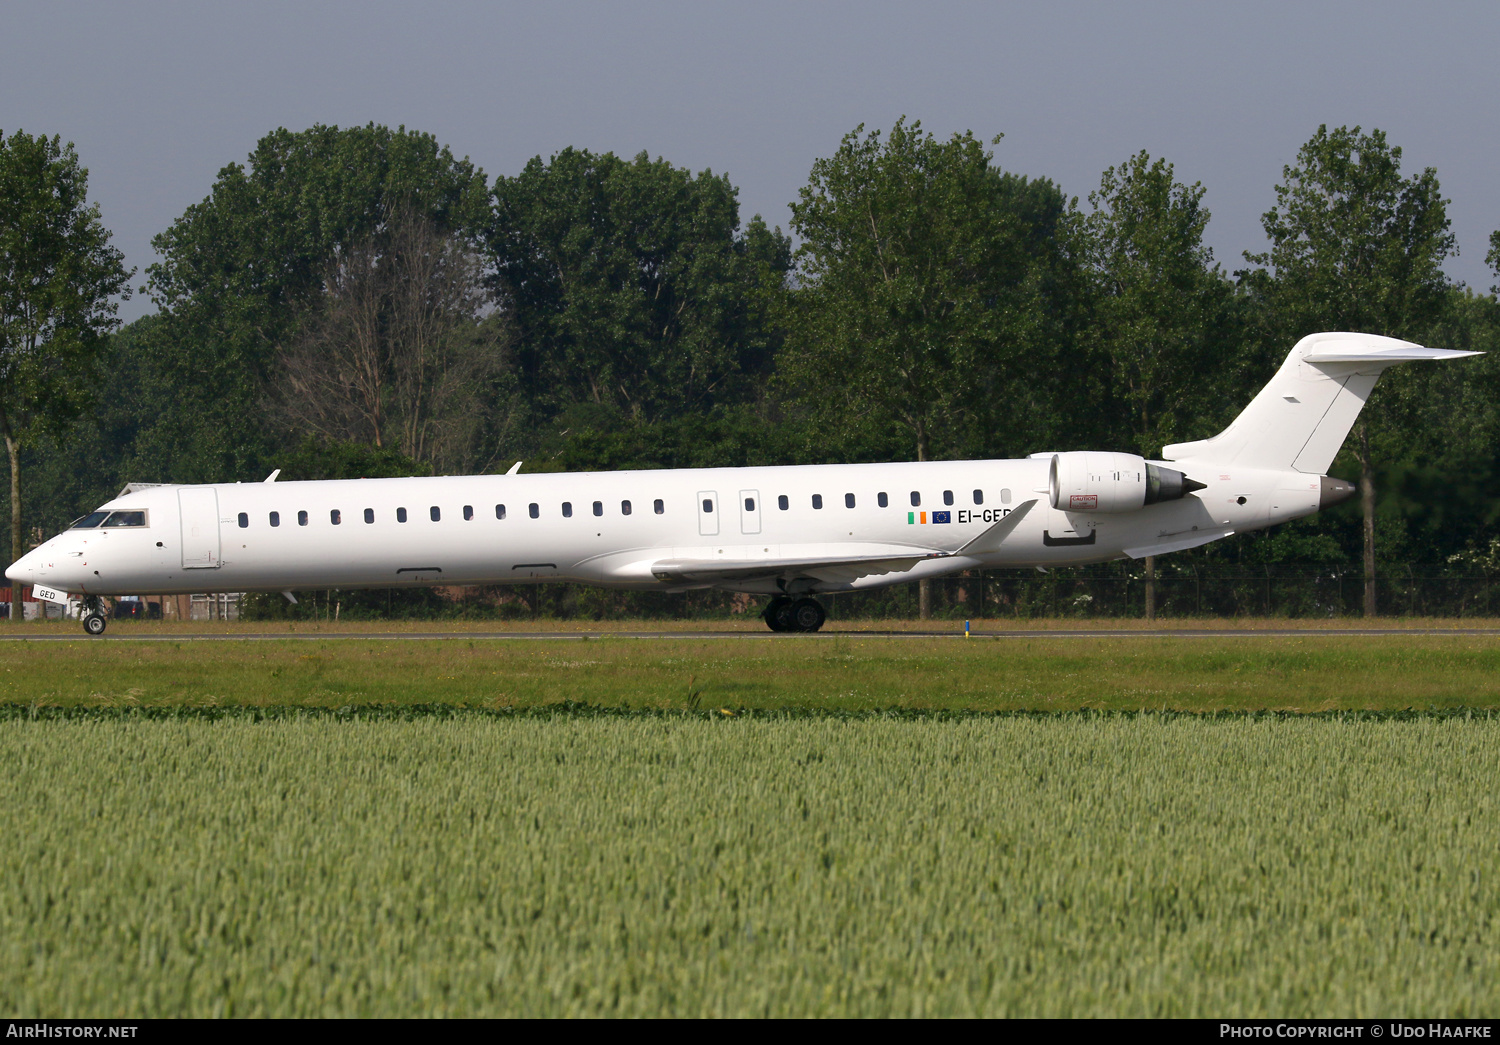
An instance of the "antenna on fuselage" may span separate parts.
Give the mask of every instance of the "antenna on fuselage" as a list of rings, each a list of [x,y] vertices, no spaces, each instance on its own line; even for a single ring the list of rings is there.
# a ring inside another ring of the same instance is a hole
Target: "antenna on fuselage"
[[[275,482],[281,472],[280,468],[273,470],[263,482],[267,484]]]
[[[523,462],[518,459],[505,474],[509,476],[517,474]]]

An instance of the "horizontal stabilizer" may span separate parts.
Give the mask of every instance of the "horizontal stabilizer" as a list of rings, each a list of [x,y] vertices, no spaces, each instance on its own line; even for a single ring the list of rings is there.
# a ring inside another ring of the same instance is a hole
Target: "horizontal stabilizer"
[[[1238,468],[1290,469],[1313,475],[1326,474],[1382,373],[1388,367],[1406,362],[1451,360],[1483,353],[1432,348],[1393,338],[1352,332],[1323,332],[1304,337],[1293,348],[1271,380],[1226,429],[1212,438],[1167,445],[1161,450],[1164,461],[1195,462],[1193,466],[1223,470]]]
[[[1314,348],[1302,357],[1304,362],[1317,364],[1322,363],[1380,363],[1393,364],[1399,362],[1454,359],[1484,354],[1482,352],[1431,348],[1404,342],[1397,342],[1398,347],[1372,348],[1362,343],[1350,342],[1331,342]]]
[[[835,557],[740,560],[661,560],[651,565],[651,574],[660,581],[706,584],[774,578],[808,577],[827,582],[850,582],[866,576],[905,572],[923,560],[952,557],[952,552],[918,552],[910,555],[869,557]]]

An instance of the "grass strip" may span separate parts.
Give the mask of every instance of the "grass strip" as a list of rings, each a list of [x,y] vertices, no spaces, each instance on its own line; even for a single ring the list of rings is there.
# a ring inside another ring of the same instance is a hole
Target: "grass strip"
[[[518,709],[571,703],[594,707],[867,710],[1071,711],[1076,710],[1287,711],[1500,709],[1500,636],[1240,637],[1225,640],[1148,637],[1009,640],[1004,643],[850,636],[812,642],[609,638],[569,644],[460,638],[438,643],[368,640],[205,644],[191,642],[14,644],[0,650],[0,705],[323,707],[412,704]]]

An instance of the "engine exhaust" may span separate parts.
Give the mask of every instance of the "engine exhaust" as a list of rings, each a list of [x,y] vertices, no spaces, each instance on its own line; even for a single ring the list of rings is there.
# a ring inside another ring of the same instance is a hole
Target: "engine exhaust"
[[[1149,463],[1146,466],[1146,488],[1144,504],[1149,505],[1155,503],[1180,499],[1187,494],[1207,488],[1205,484],[1187,477],[1180,471]]]

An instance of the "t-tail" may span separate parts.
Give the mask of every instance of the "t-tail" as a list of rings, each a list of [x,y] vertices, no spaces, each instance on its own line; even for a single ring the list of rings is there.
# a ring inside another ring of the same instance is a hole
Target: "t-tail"
[[[1274,377],[1226,429],[1212,438],[1165,446],[1162,459],[1179,464],[1185,471],[1241,469],[1288,470],[1324,477],[1323,506],[1345,499],[1355,491],[1354,485],[1325,476],[1382,372],[1392,365],[1409,361],[1454,359],[1482,353],[1431,348],[1384,336],[1345,332],[1328,332],[1309,335],[1298,341]]]

